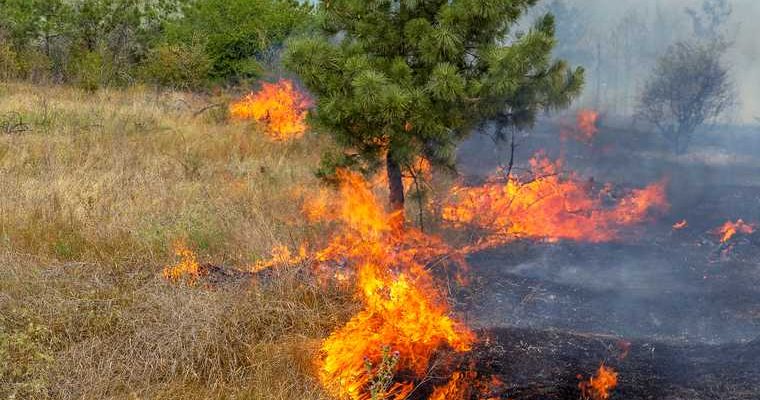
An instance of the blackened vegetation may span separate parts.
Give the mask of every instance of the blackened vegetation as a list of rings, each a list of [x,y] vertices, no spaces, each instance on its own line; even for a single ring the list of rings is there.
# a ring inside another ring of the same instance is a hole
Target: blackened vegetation
[[[621,344],[620,338],[526,329],[495,329],[482,333],[491,339],[474,351],[473,356],[479,360],[476,368],[484,374],[489,373],[497,375],[506,384],[498,398],[518,400],[542,400],[579,399],[578,383],[596,371],[602,361],[619,372],[619,384],[612,397],[629,400],[647,399],[668,400],[682,399],[686,400],[717,399],[725,400],[755,399],[760,387],[760,342],[717,346],[699,345],[672,345],[642,340]]]
[[[634,230],[616,243],[595,244],[524,239],[470,257],[472,284],[455,294],[458,308],[468,323],[482,328],[480,345],[461,362],[461,370],[477,369],[479,376],[494,375],[505,383],[497,398],[517,400],[580,399],[579,382],[594,373],[602,362],[619,372],[619,384],[611,399],[701,400],[706,399],[757,399],[760,392],[760,233],[737,235],[724,244],[714,230],[726,221],[742,218],[756,224],[760,216],[760,182],[757,178],[757,152],[760,142],[750,131],[726,126],[696,137],[688,154],[673,157],[658,134],[634,129],[611,119],[602,124],[599,134],[590,145],[575,142],[557,143],[555,124],[541,125],[529,135],[519,135],[516,169],[540,148],[553,157],[563,153],[567,169],[576,171],[594,187],[611,181],[624,191],[668,176],[671,211]],[[463,171],[474,181],[511,158],[508,143],[498,155],[487,136],[478,143],[470,142],[460,152]],[[671,225],[686,219],[689,226],[679,229]]]

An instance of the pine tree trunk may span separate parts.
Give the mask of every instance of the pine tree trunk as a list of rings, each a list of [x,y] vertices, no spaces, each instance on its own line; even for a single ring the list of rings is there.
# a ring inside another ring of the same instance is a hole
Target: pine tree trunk
[[[391,207],[395,211],[404,210],[404,190],[400,165],[394,158],[389,150],[386,157],[387,175],[389,190],[389,195]]]

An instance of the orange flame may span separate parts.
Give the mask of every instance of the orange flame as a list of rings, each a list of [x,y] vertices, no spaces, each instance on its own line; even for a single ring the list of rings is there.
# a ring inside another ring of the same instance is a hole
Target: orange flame
[[[176,256],[180,258],[180,260],[175,266],[166,266],[163,270],[162,274],[165,279],[173,283],[177,283],[184,278],[185,282],[189,285],[195,285],[200,277],[205,274],[197,260],[195,253],[186,246],[184,242],[179,241],[174,244],[174,251]]]
[[[643,222],[652,211],[663,210],[668,207],[665,191],[665,181],[635,190],[621,199],[613,206],[606,206],[612,200],[608,188],[594,195],[589,181],[582,181],[571,174],[565,178],[560,175],[561,163],[549,161],[546,157],[539,155],[531,160],[533,180],[523,181],[511,176],[506,184],[494,181],[479,187],[453,187],[451,199],[443,207],[443,217],[457,227],[467,225],[486,230],[489,235],[478,245],[484,247],[504,243],[519,237],[539,238],[554,241],[562,239],[591,242],[605,242],[619,239],[622,228]]]
[[[448,382],[444,385],[435,388],[428,400],[466,400],[472,398],[474,394],[478,399],[487,400],[495,400],[500,397],[494,395],[494,391],[503,386],[503,382],[494,376],[490,380],[479,376],[473,369],[466,372],[454,372]]]
[[[419,183],[431,182],[432,176],[432,165],[429,160],[423,157],[417,157],[413,162],[405,166],[404,173],[402,177],[402,181],[405,191],[407,191],[411,189],[415,182],[416,177]],[[383,170],[376,174],[371,180],[371,186],[376,187],[387,187],[388,184],[386,172]]]
[[[429,398],[429,400],[449,400],[466,399],[469,394],[472,382],[476,380],[477,374],[471,371],[464,373],[457,371],[452,376],[447,384],[441,387],[437,387]]]
[[[292,265],[300,263],[308,259],[307,247],[303,245],[300,246],[297,254],[292,254],[289,248],[283,245],[275,245],[271,251],[271,257],[266,260],[259,260],[250,267],[251,272],[257,272],[277,266]]]
[[[342,327],[335,331],[323,342],[320,366],[320,378],[325,387],[338,397],[344,396],[354,399],[369,399],[368,386],[373,379],[365,367],[368,360],[376,364],[382,357],[381,350],[388,347],[398,354],[397,370],[410,372],[419,377],[423,376],[434,352],[443,346],[458,351],[468,351],[475,338],[470,330],[450,317],[448,307],[426,267],[427,263],[437,256],[449,253],[450,249],[439,240],[413,228],[404,227],[402,213],[386,213],[365,182],[358,174],[340,171],[338,175],[341,183],[336,202],[329,207],[323,207],[316,215],[326,220],[338,222],[344,227],[324,249],[316,253],[316,260],[323,263],[344,262],[356,267],[357,293],[365,307]],[[412,391],[414,382],[409,379],[391,384],[384,396],[402,399]]]
[[[754,233],[755,229],[755,225],[746,223],[741,219],[739,219],[735,222],[727,221],[719,228],[714,232],[722,238],[720,239],[721,243],[726,243],[737,234],[744,234],[748,235]]]
[[[266,124],[266,132],[274,141],[285,141],[303,136],[307,129],[305,121],[307,110],[311,105],[311,100],[295,88],[293,82],[289,80],[282,80],[277,83],[264,83],[259,92],[250,94],[241,100],[230,105],[231,117],[239,119],[252,119]]]
[[[681,230],[686,228],[687,226],[688,228],[688,222],[685,218],[684,220],[682,220],[673,224],[672,227],[673,230]]]
[[[598,112],[594,110],[590,109],[583,109],[578,112],[577,117],[577,129],[583,140],[590,141],[593,139],[598,132],[597,123],[599,116]]]
[[[605,400],[610,399],[611,395],[610,392],[615,389],[618,383],[618,373],[603,364],[601,364],[595,376],[592,377],[587,381],[580,382],[578,386],[584,399],[595,400]]]

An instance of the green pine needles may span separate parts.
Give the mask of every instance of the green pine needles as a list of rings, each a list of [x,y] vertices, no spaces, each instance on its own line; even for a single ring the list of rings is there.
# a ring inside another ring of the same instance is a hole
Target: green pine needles
[[[395,209],[403,208],[404,200],[402,173],[416,157],[421,156],[437,164],[452,165],[456,146],[480,122],[494,118],[516,126],[529,126],[541,110],[566,107],[579,92],[583,83],[583,69],[570,69],[564,61],[551,59],[554,44],[554,18],[550,14],[539,18],[526,33],[513,33],[510,29],[538,0],[324,0],[316,9],[319,26],[310,36],[292,40],[284,54],[285,65],[300,76],[304,83],[318,98],[313,118],[317,126],[330,133],[345,150],[341,155],[329,154],[324,159],[324,169],[329,171],[342,166],[377,168],[384,156],[387,170],[391,204]]]

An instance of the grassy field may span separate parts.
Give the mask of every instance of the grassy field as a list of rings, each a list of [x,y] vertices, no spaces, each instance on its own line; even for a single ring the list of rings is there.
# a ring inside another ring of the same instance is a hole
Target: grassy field
[[[0,128],[21,118],[23,132],[0,130],[0,393],[0,397],[23,399],[186,398],[315,399],[325,398],[315,381],[312,360],[320,339],[349,316],[348,297],[299,281],[297,267],[280,270],[269,285],[210,289],[167,284],[160,276],[162,267],[173,262],[172,243],[181,239],[194,248],[203,262],[242,266],[266,256],[273,244],[295,245],[321,234],[300,222],[298,191],[320,184],[313,174],[323,142],[312,135],[290,144],[271,143],[252,124],[228,122],[222,107],[196,113],[210,103],[225,100],[178,93],[159,93],[143,88],[88,93],[69,88],[5,84],[0,87]]]

